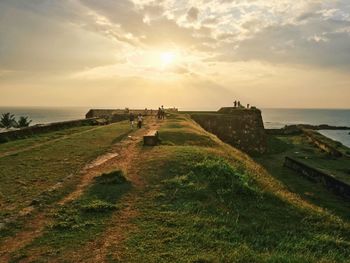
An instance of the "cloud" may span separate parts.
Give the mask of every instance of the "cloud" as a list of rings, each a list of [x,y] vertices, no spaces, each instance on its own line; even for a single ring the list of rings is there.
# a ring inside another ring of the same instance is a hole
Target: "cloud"
[[[308,68],[312,70],[330,70],[334,72],[348,72],[350,68],[350,6],[347,0],[293,0],[270,1],[266,0],[159,0],[62,0],[58,1],[46,0],[25,1],[21,0],[0,0],[0,78],[15,82],[17,78],[24,77],[33,85],[45,78],[48,84],[56,82],[58,78],[70,81],[104,80],[113,81],[120,78],[164,79],[168,77],[178,80],[183,78],[203,84],[205,79],[229,89],[235,89],[232,83],[243,86],[245,82],[266,81],[274,76],[270,67]],[[149,65],[149,61],[156,60],[156,56],[131,62],[130,58],[137,54],[159,53],[179,49],[183,60],[164,71],[154,64]],[[248,74],[236,74],[242,65],[246,68],[253,68]],[[214,84],[207,87],[215,88]]]
[[[199,10],[197,8],[193,7],[192,7],[188,10],[187,15],[187,17],[186,15],[188,21],[193,22],[197,21],[198,20]]]

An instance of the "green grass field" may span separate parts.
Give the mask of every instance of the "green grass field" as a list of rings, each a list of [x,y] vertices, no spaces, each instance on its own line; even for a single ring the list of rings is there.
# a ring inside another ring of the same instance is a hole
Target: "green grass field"
[[[89,262],[98,253],[99,247],[89,249],[91,242],[103,243],[106,233],[114,235],[115,219],[124,208],[123,198],[134,196],[129,201],[136,216],[129,218],[122,230],[125,239],[116,245],[110,244],[102,258],[103,262],[271,262],[350,262],[350,207],[348,202],[328,191],[322,186],[309,181],[282,166],[283,154],[291,149],[291,145],[280,139],[270,141],[270,152],[265,156],[254,159],[224,143],[205,131],[185,114],[172,114],[160,127],[161,146],[147,147],[137,144],[140,154],[133,163],[134,175],[144,180],[144,186],[135,190],[128,176],[117,171],[111,175],[103,175],[97,178],[78,199],[63,206],[53,206],[48,216],[53,220],[46,226],[41,235],[11,255],[11,262]],[[28,184],[40,177],[46,186],[53,184],[73,170],[77,171],[83,163],[104,152],[112,142],[126,135],[128,125],[124,123],[110,126],[69,139],[60,141],[37,150],[37,154],[21,153],[20,158],[6,161],[21,162],[29,173],[22,173],[20,167],[12,170],[10,165],[2,164],[7,171],[11,171],[12,178],[4,176],[9,172],[0,174],[5,178],[8,196],[15,200],[30,200],[43,189],[39,187],[29,191],[26,196],[10,188],[20,174]],[[55,162],[56,158],[69,158],[77,161]],[[34,171],[40,162],[39,177]],[[98,144],[86,143],[92,141],[100,142]]]
[[[349,219],[350,207],[331,193],[319,189],[300,177],[295,178],[311,193],[321,191],[324,196],[322,200],[312,202],[290,188],[280,179],[268,173],[246,156],[219,142],[213,137],[211,143],[212,147],[198,146],[202,138],[187,137],[194,141],[184,141],[180,131],[175,136],[179,124],[188,133],[198,134],[199,128],[184,116],[181,122],[177,117],[173,120],[169,120],[166,128],[174,127],[174,134],[165,141],[173,146],[162,146],[154,150],[151,158],[145,162],[142,176],[149,178],[150,189],[147,193],[147,198],[137,205],[142,215],[133,222],[138,226],[138,231],[129,236],[124,262],[304,262],[346,262],[350,257],[350,230]],[[331,210],[327,198],[337,201],[337,209]],[[202,130],[202,136],[208,136]]]
[[[19,210],[30,205],[33,200],[45,198],[47,202],[52,201],[72,190],[72,189],[79,179],[76,175],[82,168],[87,163],[103,153],[114,143],[120,140],[129,133],[129,126],[126,122],[106,126],[93,130],[92,127],[86,127],[74,128],[41,135],[34,138],[30,138],[11,142],[0,145],[0,153],[12,150],[21,150],[39,143],[45,143],[36,148],[6,156],[0,158],[0,205],[1,207],[0,220],[10,217],[17,214]],[[46,191],[58,183],[65,183],[59,192],[54,192],[49,196]],[[62,140],[57,140],[62,137]],[[52,142],[49,140],[56,140]]]

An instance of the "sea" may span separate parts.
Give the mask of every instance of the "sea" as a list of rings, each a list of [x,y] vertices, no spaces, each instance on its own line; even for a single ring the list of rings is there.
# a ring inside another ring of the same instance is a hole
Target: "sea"
[[[281,128],[286,125],[295,124],[310,124],[315,125],[326,124],[334,126],[350,126],[350,109],[287,109],[267,108],[262,110],[262,112],[265,128]],[[17,117],[22,116],[27,116],[32,120],[32,124],[38,124],[71,120],[84,118],[90,107],[10,107],[0,107],[0,114],[9,112],[13,114]],[[321,130],[320,133],[334,140],[339,141],[350,148],[350,131],[334,130]]]

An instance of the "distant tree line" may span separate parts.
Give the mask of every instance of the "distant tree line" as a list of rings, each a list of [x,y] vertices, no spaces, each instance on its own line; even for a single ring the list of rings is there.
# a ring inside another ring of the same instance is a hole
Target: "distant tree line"
[[[6,129],[13,128],[19,128],[28,127],[32,121],[33,120],[28,120],[28,117],[21,116],[17,121],[15,117],[13,114],[9,113],[5,113],[1,115],[0,122],[0,128],[8,128]]]

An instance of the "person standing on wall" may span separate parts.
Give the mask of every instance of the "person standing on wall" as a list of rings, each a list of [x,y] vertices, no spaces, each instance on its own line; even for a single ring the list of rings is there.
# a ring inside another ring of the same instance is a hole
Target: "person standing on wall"
[[[139,129],[142,127],[143,117],[141,113],[139,113],[138,116],[138,124],[137,124]]]
[[[134,128],[134,124],[135,118],[134,114],[131,112],[130,111],[129,117],[130,125],[132,129]]]

